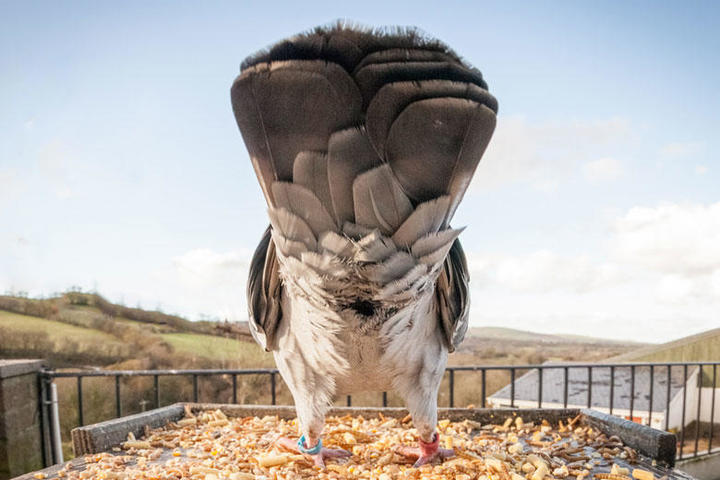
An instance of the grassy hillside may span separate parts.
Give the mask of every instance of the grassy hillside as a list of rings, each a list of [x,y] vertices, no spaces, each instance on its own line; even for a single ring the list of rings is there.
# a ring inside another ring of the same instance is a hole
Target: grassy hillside
[[[112,368],[195,368],[224,366],[231,368],[270,366],[273,360],[250,340],[246,325],[208,322],[194,322],[175,316],[112,304],[98,295],[73,292],[54,298],[41,300],[7,296],[0,296],[0,356],[5,357],[24,357],[31,356],[47,358],[54,367],[102,366]]]
[[[218,366],[230,364],[239,365],[246,367],[274,367],[274,362],[271,355],[262,351],[256,344],[238,340],[208,335],[184,333],[166,333],[160,335],[174,350],[178,354],[187,357],[200,357],[216,361]]]
[[[613,361],[664,362],[720,361],[720,328],[718,328],[683,338],[659,345],[651,346],[631,352],[612,358]]]
[[[73,339],[83,344],[103,343],[104,344],[117,344],[122,345],[117,339],[110,334],[89,328],[82,327],[36,317],[28,316],[5,311],[0,311],[0,328],[11,330],[21,333],[36,334],[47,334],[54,343],[58,344],[68,339]]]
[[[626,341],[622,341],[569,334],[546,334],[503,327],[483,326],[485,327],[471,327],[468,332],[469,336],[487,339],[500,340],[523,341],[540,343],[561,344],[575,343],[586,344],[597,344],[620,345],[636,344],[636,342]]]
[[[618,362],[688,362],[711,361],[720,361],[720,328],[718,328],[655,346],[651,346],[610,358],[609,361]],[[706,367],[703,371],[703,386],[710,386],[712,382],[712,367]]]

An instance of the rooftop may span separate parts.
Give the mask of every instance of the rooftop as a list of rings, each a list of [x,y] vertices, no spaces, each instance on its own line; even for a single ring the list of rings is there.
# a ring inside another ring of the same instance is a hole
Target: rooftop
[[[564,404],[564,367],[558,364],[558,368],[544,369],[542,379],[542,403]],[[582,367],[568,368],[568,397],[567,404],[571,406],[588,406],[588,368]],[[611,367],[592,366],[592,383],[591,402],[593,407],[610,408],[610,391]],[[620,409],[630,409],[632,368],[628,367],[615,367],[614,377],[613,408]],[[634,402],[633,409],[639,411],[648,411],[650,404],[650,367],[635,367],[634,390]],[[515,401],[538,401],[538,370],[533,370],[515,380]],[[655,367],[653,377],[653,394],[652,411],[657,412],[665,411],[667,404],[667,367]],[[671,400],[682,390],[683,382],[683,366],[671,367],[670,396]],[[512,386],[508,384],[490,397],[491,401],[510,400]],[[695,372],[696,368],[688,369],[688,378]]]

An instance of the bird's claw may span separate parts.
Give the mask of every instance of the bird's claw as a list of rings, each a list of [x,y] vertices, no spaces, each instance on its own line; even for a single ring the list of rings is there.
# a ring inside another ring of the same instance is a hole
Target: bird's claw
[[[351,453],[342,449],[332,449],[323,447],[319,453],[315,454],[302,454],[312,460],[315,465],[324,469],[326,459],[333,459],[346,458],[352,455]],[[298,450],[297,441],[286,437],[281,437],[276,442],[277,445],[287,450],[294,452],[303,453]]]
[[[419,447],[400,446],[395,449],[395,453],[410,458],[418,458],[413,466],[416,468],[426,464],[434,463],[436,461],[441,461],[454,456],[454,450],[439,448],[439,435],[435,433],[431,442],[426,442],[419,438]]]
[[[438,448],[435,452],[431,453],[423,452],[421,448],[417,447],[400,446],[395,449],[395,453],[405,457],[417,459],[413,466],[415,469],[423,465],[437,462],[441,462],[448,458],[452,458],[455,454],[453,450],[449,449]]]

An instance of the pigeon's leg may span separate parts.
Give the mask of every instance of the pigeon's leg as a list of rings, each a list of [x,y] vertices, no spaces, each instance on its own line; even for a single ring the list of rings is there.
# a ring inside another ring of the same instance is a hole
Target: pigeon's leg
[[[304,441],[302,450],[298,439],[293,439],[286,437],[282,437],[275,443],[288,450],[304,454],[311,458],[315,464],[320,467],[325,467],[325,459],[336,458],[345,458],[351,456],[350,452],[340,449],[336,449],[326,448],[318,445],[321,441],[321,435],[324,424],[323,414],[319,414],[311,408],[302,407],[296,402],[297,407],[298,419],[300,423]]]
[[[450,449],[439,448],[439,435],[435,428],[437,421],[436,391],[435,393],[420,399],[420,395],[412,395],[407,399],[408,407],[412,417],[414,425],[418,432],[418,447],[400,446],[395,449],[395,452],[403,456],[417,459],[413,467],[417,467],[437,461],[442,461],[450,457],[454,456],[454,451]],[[410,399],[419,399],[415,402]]]
[[[286,437],[282,437],[276,441],[277,445],[288,450],[306,455],[319,467],[324,467],[326,460],[332,458],[342,458],[351,456],[350,452],[340,449],[333,449],[320,446],[325,414],[329,404],[329,388],[322,383],[316,374],[304,368],[297,362],[293,366],[279,353],[275,357],[279,368],[293,396],[299,423],[304,441],[301,448],[299,440]]]
[[[398,393],[405,399],[406,404],[418,433],[418,447],[399,446],[394,451],[403,456],[417,459],[413,466],[417,467],[454,456],[454,450],[439,448],[439,435],[436,430],[437,418],[437,394],[445,367],[447,355],[443,350],[435,354],[428,351],[422,361],[422,365],[419,369],[420,372],[415,379],[404,378],[397,386]]]

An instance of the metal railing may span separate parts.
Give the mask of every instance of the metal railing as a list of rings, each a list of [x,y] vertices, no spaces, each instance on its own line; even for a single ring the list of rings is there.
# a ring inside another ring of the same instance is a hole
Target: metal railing
[[[593,408],[636,421],[638,410],[636,399],[639,395],[648,399],[642,412],[647,412],[646,424],[652,426],[656,388],[664,383],[664,411],[664,430],[670,428],[671,408],[681,408],[681,419],[678,442],[678,459],[703,456],[720,450],[720,444],[713,450],[713,427],[715,420],[715,392],[718,387],[717,371],[720,362],[666,362],[662,363],[575,363],[528,365],[489,365],[449,366],[446,370],[446,385],[440,388],[441,405],[455,408],[457,376],[480,376],[479,395],[470,397],[474,405],[484,408],[489,406],[553,408],[584,407]],[[77,400],[77,425],[81,426],[85,424],[83,389],[83,379],[90,377],[103,377],[114,378],[114,404],[116,417],[123,416],[121,379],[132,377],[152,377],[152,403],[156,408],[161,406],[160,377],[189,377],[192,381],[192,402],[198,402],[218,399],[201,399],[200,380],[206,377],[230,377],[231,403],[238,403],[238,377],[261,375],[269,376],[269,401],[271,405],[277,405],[278,369],[197,369],[193,370],[132,370],[42,371],[42,393],[45,406],[50,404],[47,385],[58,379],[75,379]],[[693,374],[698,376],[694,439],[694,445],[686,442],[688,388],[684,388]],[[700,449],[702,386],[705,377],[712,391],[709,421],[710,429],[706,439],[707,449]],[[502,388],[491,393],[488,388],[488,377],[495,375],[495,382],[508,383]],[[629,397],[629,408],[620,408],[616,403],[618,386],[622,397]],[[637,375],[639,371],[644,375],[646,370],[649,381],[637,386]],[[384,407],[388,406],[388,392],[382,392],[379,403]],[[52,421],[50,409],[43,410],[46,426]],[[559,387],[558,380],[563,387],[559,397],[548,387]],[[596,393],[607,385],[608,395],[602,398]],[[571,386],[585,385],[585,390],[569,391]],[[673,407],[673,400],[681,396],[681,407]],[[345,400],[346,406],[352,406],[352,398],[349,394]],[[623,372],[621,380],[629,385],[617,384],[619,372]],[[488,405],[487,398],[492,398],[493,405]],[[561,381],[557,377],[556,372],[561,372]],[[578,400],[578,393],[585,398]]]

